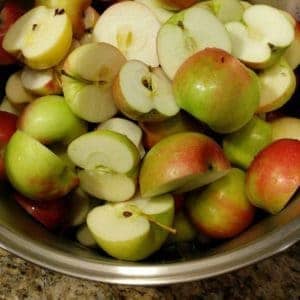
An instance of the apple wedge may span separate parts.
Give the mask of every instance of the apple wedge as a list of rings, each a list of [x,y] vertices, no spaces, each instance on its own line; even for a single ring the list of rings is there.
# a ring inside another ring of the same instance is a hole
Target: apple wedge
[[[48,96],[40,97],[33,102],[26,106],[18,120],[18,128],[42,143],[47,145],[60,142],[68,144],[73,140],[87,131],[87,126],[84,121],[74,115],[65,101],[65,99],[60,96],[50,95]]]
[[[72,41],[72,26],[69,18],[66,14],[64,10],[57,9],[51,9],[43,6],[39,6],[32,9],[22,16],[10,27],[3,40],[3,48],[8,52],[18,57],[21,57],[25,64],[34,69],[45,69],[53,67],[61,61],[68,51]]]
[[[283,59],[282,59],[271,67],[260,72],[258,76],[260,84],[260,102],[258,107],[257,112],[262,113],[269,112],[277,109],[284,105],[290,98],[294,94],[296,87],[296,78],[294,73],[292,69],[288,63]]]
[[[145,156],[140,171],[139,180],[141,195],[145,197],[150,197],[160,195],[169,192],[174,192],[178,193],[187,192],[207,184],[225,175],[230,168],[230,164],[223,152],[221,148],[217,143],[207,136],[199,133],[191,132],[185,132],[172,135],[163,139],[153,147],[150,150]]]
[[[296,22],[295,29],[295,38],[291,44],[286,51],[284,55],[284,57],[287,61],[291,67],[292,69],[296,69],[300,64],[300,22]]]
[[[244,10],[243,6],[239,0],[211,0],[213,11],[214,13],[221,22],[225,23],[235,21],[240,21],[242,18]]]
[[[169,19],[166,23],[162,25],[157,37],[157,49],[160,65],[169,78],[173,79],[177,70],[185,60],[197,52],[208,47],[214,47],[222,49],[230,53],[231,51],[231,42],[228,34],[224,26],[213,13],[206,9],[198,6],[194,6],[178,13]]]
[[[28,103],[34,101],[36,97],[33,94],[26,90],[22,82],[21,77],[21,71],[18,71],[10,76],[6,82],[5,91],[7,99],[13,104],[16,105],[20,105]]]
[[[91,122],[97,123],[105,121],[109,119],[114,116],[117,112],[117,108],[113,100],[111,86],[110,84],[102,84],[89,82],[84,82],[80,80],[64,75],[61,77],[62,81],[63,91],[65,99],[74,114],[86,121]]]
[[[6,173],[9,180],[13,187],[23,195],[33,200],[46,201],[57,199],[64,196],[79,184],[79,180],[75,173],[70,170],[65,163],[46,147],[25,133],[19,130],[14,134],[7,145],[4,157]]]
[[[26,89],[32,93],[41,96],[56,94],[61,94],[62,92],[61,84],[60,84],[58,76],[54,69],[40,70],[36,70],[26,67],[22,71],[21,76],[21,80],[24,87]]]
[[[244,11],[242,22],[230,22],[226,24],[226,28],[230,35],[232,46],[232,54],[252,68],[263,69],[270,66],[282,56],[287,47],[291,44],[294,39],[294,27],[284,14],[279,10],[270,6],[264,5],[253,5]]]
[[[11,102],[6,98],[8,97],[4,97],[2,100],[1,104],[0,105],[0,111],[3,111],[8,112],[14,114],[18,116],[20,115],[20,111],[15,107],[11,104]]]
[[[97,243],[93,237],[91,233],[86,224],[84,224],[78,228],[76,234],[76,238],[81,245],[91,248],[93,248],[97,247]]]
[[[140,61],[135,60],[131,60],[124,64],[114,82],[113,89],[113,94],[116,105],[121,112],[128,117],[134,120],[145,121],[155,121],[162,120],[175,115],[179,112],[179,108],[176,103],[173,95],[172,86],[170,81],[159,67],[153,68]]]
[[[124,55],[128,59],[136,59],[142,61],[148,65],[155,67],[159,65],[156,48],[156,40],[158,31],[160,27],[160,23],[152,11],[146,6],[140,3],[132,1],[124,1],[112,5],[103,12],[96,25],[93,32],[93,37],[94,41],[108,43],[118,48]]]
[[[273,141],[281,139],[295,139],[300,140],[300,120],[299,118],[287,117],[281,117],[277,119],[274,119],[276,120],[270,122],[270,123],[272,130],[272,137]]]
[[[138,196],[129,201],[115,204],[107,204],[95,208],[87,215],[87,225],[94,238],[100,247],[110,255],[116,258],[124,260],[135,261],[144,259],[159,249],[168,237],[169,230],[172,225],[174,216],[174,201],[170,193],[162,196],[153,198],[142,198]]]
[[[80,79],[89,81],[98,82],[103,85],[104,83],[108,84],[112,82],[119,72],[121,68],[125,63],[126,59],[120,51],[115,47],[109,44],[105,43],[90,43],[88,44],[79,46],[70,53],[64,63],[64,72],[68,75]]]
[[[93,41],[93,31],[96,24],[100,16],[96,9],[95,9],[91,6],[89,6],[84,12],[84,16],[83,20],[84,26],[84,33],[80,39],[80,44],[85,44],[92,43]]]

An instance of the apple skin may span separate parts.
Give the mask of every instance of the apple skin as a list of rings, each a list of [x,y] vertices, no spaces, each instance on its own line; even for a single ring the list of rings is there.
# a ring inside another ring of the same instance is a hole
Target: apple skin
[[[218,176],[224,175],[230,167],[230,164],[219,145],[209,137],[203,134],[192,132],[185,132],[172,135],[163,139],[151,149],[144,157],[140,172],[139,180],[140,188],[142,196],[149,197],[175,191],[177,193],[188,191],[206,184],[214,179],[205,178],[205,175],[215,171],[222,173]],[[191,178],[195,176],[203,177],[203,182],[192,183]]]
[[[246,184],[246,189],[249,200],[252,204],[273,214],[279,213],[285,206],[292,197],[299,187],[300,183],[300,141],[292,139],[281,139],[272,143],[257,154],[247,171]]]
[[[18,123],[18,128],[44,144],[51,144],[57,142],[65,142],[63,143],[68,144],[74,139],[87,132],[87,126],[84,121],[75,116],[70,109],[63,97],[51,95],[52,96],[47,96],[41,97],[26,106],[19,118]]]
[[[4,153],[5,147],[9,140],[16,130],[18,117],[17,116],[13,114],[8,112],[0,111],[0,181],[6,179],[5,172],[4,157]]]
[[[173,88],[177,104],[183,109],[201,121],[205,123],[213,130],[220,133],[229,133],[238,130],[252,118],[259,104],[259,83],[256,74],[242,64],[239,60],[222,50],[214,48],[207,48],[198,52],[185,61],[178,70],[173,81]]]
[[[185,9],[199,2],[197,1],[199,0],[159,0],[162,6],[163,7],[169,10],[176,10],[174,11]]]
[[[76,174],[68,168],[65,162],[58,157],[46,147],[25,133],[19,130],[17,130],[10,139],[6,147],[4,155],[6,174],[9,181],[16,190],[23,195],[33,200],[42,201],[48,201],[57,199],[63,197],[79,184],[79,180]]]
[[[0,65],[4,65],[13,64],[18,60],[3,49],[2,44],[3,39],[5,34],[9,28],[20,16],[24,14],[25,10],[24,9],[18,2],[14,1],[6,1],[0,13]]]
[[[223,142],[223,147],[225,154],[233,164],[237,165],[243,169],[247,169],[257,153],[265,147],[272,142],[272,128],[270,124],[259,118],[255,116],[254,118],[239,130],[228,135],[224,137]]]
[[[210,184],[207,188],[202,191],[197,191],[190,194],[187,198],[186,204],[187,212],[192,222],[199,231],[210,237],[218,239],[230,238],[235,236],[247,228],[252,222],[254,217],[255,209],[248,200],[246,195],[245,178],[245,173],[237,168],[232,168],[229,173],[220,179]]]
[[[17,193],[14,193],[13,197],[18,204],[29,214],[36,220],[45,226],[48,230],[52,230],[56,229],[62,225],[64,221],[67,214],[67,202],[63,199],[59,199],[49,202],[45,203],[37,202],[31,200]]]

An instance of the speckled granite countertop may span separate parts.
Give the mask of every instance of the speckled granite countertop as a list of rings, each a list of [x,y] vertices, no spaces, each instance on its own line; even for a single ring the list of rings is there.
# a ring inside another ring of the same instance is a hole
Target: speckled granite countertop
[[[37,299],[41,300],[72,299],[97,299],[101,300],[122,299],[206,299],[210,300],[227,299],[252,299],[293,300],[300,299],[300,242],[283,253],[277,255],[254,265],[237,271],[214,278],[190,283],[172,285],[161,287],[138,287],[118,285],[112,285],[77,279],[40,268],[0,249],[0,299]]]

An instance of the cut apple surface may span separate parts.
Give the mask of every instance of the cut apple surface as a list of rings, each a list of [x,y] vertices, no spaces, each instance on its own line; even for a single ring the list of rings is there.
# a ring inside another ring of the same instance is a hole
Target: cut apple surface
[[[259,106],[257,110],[259,112],[267,112],[275,110],[281,107],[288,101],[295,91],[296,87],[296,78],[294,73],[292,69],[288,63],[283,59],[282,59],[271,67],[260,72],[258,77],[260,84],[260,101]]]
[[[106,83],[101,84],[97,83],[89,83],[78,80],[68,76],[62,75],[62,82],[63,90],[66,101],[75,115],[87,121],[96,123],[105,121],[112,117],[117,113],[117,109],[114,103],[112,94],[111,85]]]
[[[256,68],[264,68],[273,63],[276,59],[282,55],[285,49],[291,44],[294,39],[294,28],[290,21],[284,16],[280,10],[266,5],[253,5],[244,11],[242,22],[230,22],[226,24],[226,28],[230,35],[232,46],[232,54],[250,66]]]
[[[4,158],[5,160],[5,167],[7,176],[13,187],[23,195],[33,200],[46,201],[61,198],[79,184],[78,176],[69,169],[65,163],[47,148],[24,132],[17,130],[15,134],[14,134],[7,145]]]
[[[298,21],[295,26],[295,38],[291,44],[286,51],[284,55],[284,57],[289,64],[292,68],[292,69],[296,69],[300,64],[300,22]]]
[[[124,135],[108,130],[97,130],[92,132],[84,134],[73,141],[68,148],[68,154],[72,161],[78,166],[82,168],[91,170],[100,167],[107,168],[118,173],[128,173],[135,169],[139,161],[139,152],[136,146]]]
[[[62,94],[62,89],[58,78],[58,74],[53,69],[41,70],[36,70],[26,67],[22,71],[21,76],[21,80],[24,87],[26,89],[32,93],[42,96],[54,94]]]
[[[230,53],[231,51],[231,42],[228,34],[223,24],[208,10],[199,6],[195,6],[177,13],[162,26],[158,34],[157,41],[157,50],[161,67],[171,80],[180,66],[186,59],[194,54],[198,51],[202,50],[208,47],[214,47],[222,49]]]
[[[17,20],[10,28],[6,34],[3,41],[3,48],[10,53],[24,60],[25,64],[35,69],[46,69],[52,67],[60,62],[68,51],[72,41],[72,26],[69,18],[63,10],[55,9],[50,9],[43,6],[39,6],[29,11]]]
[[[168,235],[168,231],[164,227],[168,227],[172,226],[174,215],[174,201],[171,195],[167,194],[162,196],[153,198],[142,198],[138,196],[129,201],[116,204],[107,204],[94,208],[88,215],[87,220],[87,224],[90,231],[100,247],[113,257],[120,259],[135,261],[144,259],[160,248],[163,243],[166,239]]]
[[[157,66],[159,65],[156,48],[156,39],[160,24],[153,12],[146,6],[140,3],[132,1],[122,1],[111,6],[103,12],[96,25],[93,32],[94,41],[108,43],[116,47],[124,54],[127,59],[136,59],[142,61],[147,64],[153,66]]]
[[[179,112],[179,108],[176,103],[173,94],[171,82],[160,68],[152,68],[140,61],[134,60],[130,60],[122,67],[119,74],[114,83],[113,90],[113,94],[115,102],[120,111],[131,119],[143,121],[161,120],[175,115]]]
[[[224,23],[235,21],[240,21],[242,18],[244,10],[243,6],[239,0],[211,0],[211,5],[215,15],[216,15],[218,19]]]
[[[272,130],[272,137],[273,141],[285,138],[290,139],[295,139],[300,140],[300,120],[299,118],[287,117],[283,117],[279,118],[274,120],[275,121],[270,122]]]
[[[15,108],[12,104],[7,98],[8,97],[4,97],[2,100],[1,104],[0,105],[0,111],[3,111],[11,113],[17,115],[18,117],[20,113],[20,109],[19,111],[16,107]]]
[[[90,81],[99,82],[102,84],[107,83],[111,83],[116,76],[119,72],[121,67],[126,61],[126,59],[120,51],[115,47],[109,44],[105,43],[91,43],[82,45],[73,50],[68,56],[64,64],[64,70],[67,74],[76,78]]]

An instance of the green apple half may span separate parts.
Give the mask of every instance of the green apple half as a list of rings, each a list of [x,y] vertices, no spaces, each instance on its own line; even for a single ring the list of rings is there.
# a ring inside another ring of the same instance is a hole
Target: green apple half
[[[39,6],[30,10],[22,16],[10,27],[3,40],[3,48],[8,52],[18,57],[22,57],[26,65],[27,65],[34,69],[46,69],[54,66],[60,62],[67,53],[72,41],[72,27],[70,19],[63,10],[48,8],[44,6]]]
[[[157,50],[161,66],[170,79],[174,78],[176,72],[183,62],[198,51],[202,50],[208,47],[214,47],[222,49],[230,53],[231,51],[231,44],[229,36],[223,24],[208,10],[199,6],[195,6],[182,11],[176,14],[167,21],[161,28],[157,37]]]
[[[113,257],[124,260],[136,261],[144,259],[159,249],[167,238],[169,232],[166,228],[172,226],[174,215],[174,202],[173,197],[169,194],[152,198],[143,198],[138,196],[129,201],[115,204],[107,204],[95,208],[87,215],[87,226],[100,247]]]
[[[7,176],[12,186],[23,195],[33,200],[46,201],[61,198],[79,184],[79,180],[75,173],[69,169],[65,163],[46,147],[25,133],[19,130],[17,130],[8,143],[5,152],[5,167]]]

